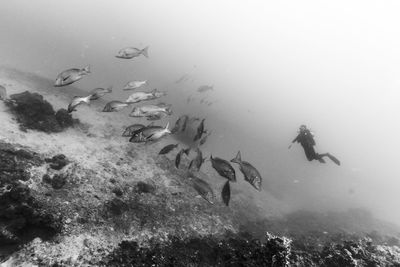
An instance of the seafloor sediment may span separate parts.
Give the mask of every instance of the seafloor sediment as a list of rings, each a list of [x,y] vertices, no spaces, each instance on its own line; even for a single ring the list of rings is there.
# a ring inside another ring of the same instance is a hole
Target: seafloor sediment
[[[167,139],[151,145],[131,144],[121,135],[125,127],[131,123],[123,113],[100,113],[103,103],[80,107],[78,112],[73,113],[73,121],[61,110],[62,120],[56,111],[66,107],[71,97],[83,93],[72,87],[54,89],[50,81],[33,75],[10,69],[0,69],[0,80],[7,88],[9,95],[25,92],[24,101],[34,93],[34,110],[46,111],[46,116],[39,112],[36,117],[30,112],[0,102],[0,138],[0,259],[6,261],[0,266],[16,266],[26,264],[33,266],[286,266],[383,266],[400,264],[397,230],[395,226],[379,224],[374,218],[364,214],[337,214],[324,221],[326,217],[310,213],[285,214],[284,205],[265,192],[255,192],[243,181],[238,181],[233,188],[230,208],[224,205],[219,194],[225,180],[213,176],[212,171],[206,167],[202,177],[215,188],[216,200],[214,206],[198,197],[184,171],[175,169],[172,156],[157,156],[158,150],[172,140]],[[352,224],[345,225],[340,229],[333,222],[340,217],[351,221],[358,218],[359,227]],[[370,232],[378,223],[380,232]],[[256,221],[248,221],[250,213]],[[269,203],[261,207],[260,202]],[[188,165],[184,158],[182,165]]]

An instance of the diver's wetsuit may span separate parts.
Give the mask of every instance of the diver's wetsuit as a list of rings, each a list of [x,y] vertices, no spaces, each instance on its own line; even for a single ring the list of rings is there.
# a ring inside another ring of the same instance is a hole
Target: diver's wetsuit
[[[319,154],[315,152],[314,148],[315,144],[316,144],[312,134],[308,129],[306,129],[301,131],[300,132],[296,138],[292,141],[292,143],[297,142],[299,142],[302,146],[305,152],[307,159],[310,161],[314,160],[314,159],[324,163],[326,162],[321,158],[327,154]]]

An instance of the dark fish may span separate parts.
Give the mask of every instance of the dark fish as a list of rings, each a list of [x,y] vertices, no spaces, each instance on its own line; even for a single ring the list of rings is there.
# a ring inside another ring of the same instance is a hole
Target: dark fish
[[[213,86],[205,85],[200,86],[197,90],[197,91],[201,93],[211,90],[213,90]]]
[[[210,157],[212,165],[212,166],[218,173],[220,175],[223,177],[228,179],[229,181],[236,182],[235,170],[234,169],[229,162],[223,159],[217,157],[215,158],[212,157],[212,154]]]
[[[210,132],[202,138],[199,143],[199,145],[203,145],[207,140],[208,136],[210,136],[211,132]]]
[[[178,147],[178,144],[171,144],[166,146],[160,150],[159,155],[167,154],[168,153],[174,149]]]
[[[189,153],[191,149],[190,147],[183,150],[183,152],[187,155],[189,155]]]
[[[240,171],[242,172],[246,181],[250,183],[253,187],[260,191],[261,191],[262,182],[262,178],[258,170],[249,163],[241,160],[241,155],[240,151],[239,151],[234,159],[230,161],[239,164]]]
[[[134,133],[136,131],[143,128],[144,127],[146,126],[142,124],[134,124],[132,125],[127,127],[123,133],[122,136],[125,137],[131,137]]]
[[[6,100],[7,98],[7,92],[5,87],[0,85],[0,100]]]
[[[196,177],[192,174],[189,175],[192,177],[190,177],[193,184],[193,188],[196,190],[199,195],[211,204],[214,204],[214,200],[215,196],[213,191],[210,185],[205,181],[197,177]]]
[[[230,189],[230,184],[229,180],[228,180],[223,187],[222,192],[221,190],[221,195],[222,199],[226,206],[230,205],[229,204],[231,194]]]
[[[187,122],[189,118],[187,115],[182,115],[184,116],[180,116],[176,122],[174,127],[171,132],[174,133],[181,132],[185,131],[187,124]]]
[[[178,168],[179,168],[179,166],[181,159],[181,155],[182,155],[184,150],[182,149],[181,149],[176,156],[175,163],[175,167]]]
[[[189,120],[189,117],[186,115],[184,115],[183,122],[181,130],[183,133],[186,129],[188,120]]]
[[[202,135],[207,131],[204,131],[204,123],[205,119],[203,119],[197,129],[197,132],[195,136],[193,141],[197,141],[197,140],[201,139]]]
[[[196,150],[197,154],[195,159],[191,161],[190,165],[189,166],[189,170],[191,167],[195,167],[197,171],[199,171],[203,162],[204,162],[204,160],[201,150],[198,148],[196,148]]]

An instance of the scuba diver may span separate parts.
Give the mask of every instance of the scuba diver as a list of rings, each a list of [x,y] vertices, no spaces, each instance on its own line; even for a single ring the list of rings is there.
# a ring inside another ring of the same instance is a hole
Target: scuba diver
[[[322,163],[325,163],[324,157],[326,156],[335,163],[335,164],[340,165],[340,161],[329,153],[319,154],[315,152],[314,147],[316,145],[313,134],[305,125],[301,125],[299,129],[299,133],[296,138],[292,141],[292,144],[287,148],[290,149],[293,143],[297,142],[301,144],[305,152],[306,156],[309,161],[316,160],[317,160]]]

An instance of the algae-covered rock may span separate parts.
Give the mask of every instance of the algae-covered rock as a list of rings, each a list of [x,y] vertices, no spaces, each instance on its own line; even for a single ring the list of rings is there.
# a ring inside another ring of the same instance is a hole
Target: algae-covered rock
[[[60,110],[56,113],[50,103],[44,100],[43,96],[37,93],[31,93],[28,91],[25,92],[11,95],[10,100],[6,102],[13,112],[16,115],[22,129],[33,129],[49,133],[52,132],[61,132],[65,128],[73,125],[73,120],[70,114],[64,113],[66,111]]]

